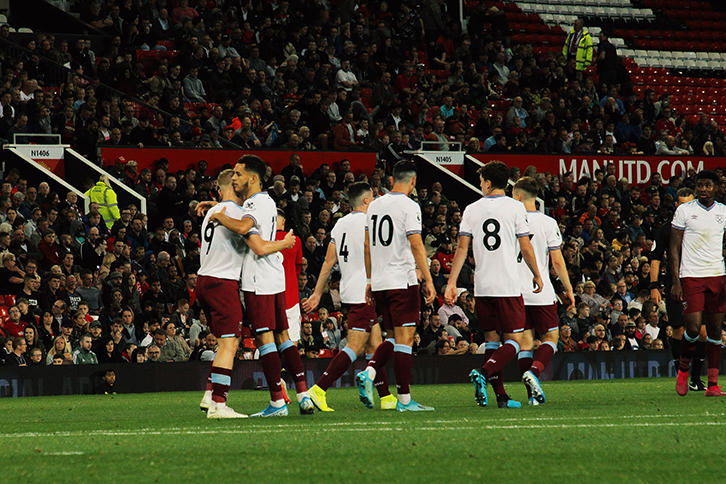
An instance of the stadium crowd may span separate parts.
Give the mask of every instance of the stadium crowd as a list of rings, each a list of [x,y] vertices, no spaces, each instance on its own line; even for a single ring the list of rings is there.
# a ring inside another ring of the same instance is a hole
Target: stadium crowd
[[[252,2],[197,2],[156,0],[139,7],[137,2],[78,2],[82,19],[113,36],[102,52],[93,52],[90,41],[57,41],[52,34],[39,34],[23,45],[30,51],[17,58],[3,57],[1,138],[9,141],[16,132],[55,133],[92,160],[99,145],[219,147],[222,138],[246,148],[290,149],[290,164],[278,174],[268,171],[265,183],[301,242],[304,259],[298,279],[300,300],[314,289],[332,225],[350,210],[345,187],[361,177],[370,183],[377,197],[390,189],[390,166],[424,141],[459,142],[470,152],[575,153],[724,154],[724,135],[707,115],[691,128],[670,107],[667,93],[657,100],[650,89],[640,98],[634,94],[627,70],[607,46],[607,33],[601,34],[600,51],[584,63],[597,63],[599,79],[612,79],[611,84],[595,83],[565,46],[562,52],[543,53],[530,44],[511,43],[505,14],[483,2],[470,16],[466,35],[444,0],[424,0],[420,6],[409,2]],[[195,301],[201,220],[194,209],[200,201],[220,199],[206,160],[179,173],[169,172],[167,159],[159,159],[154,171],[119,157],[107,170],[148,200],[147,215],[134,205],[114,207],[93,203],[86,214],[74,193],[53,193],[46,182],[34,187],[15,169],[5,175],[0,196],[1,293],[12,297],[5,326],[5,364],[181,361],[211,358],[216,344]],[[664,311],[649,301],[649,258],[657,228],[671,219],[676,191],[693,185],[695,173],[671,178],[666,188],[656,173],[645,191],[616,178],[613,165],[583,180],[512,167],[511,181],[530,175],[541,185],[540,206],[558,221],[564,240],[563,252],[578,300],[575,309],[561,314],[560,351],[669,348],[671,333]],[[479,351],[482,340],[471,293],[473,261],[470,257],[457,284],[462,290],[456,306],[446,306],[441,299],[423,310],[414,348],[418,354],[448,355]],[[434,180],[421,181],[414,197],[422,206],[424,238],[437,291],[443,291],[457,242],[462,207]],[[300,351],[310,357],[345,346],[345,321],[334,276],[321,310],[303,323]],[[372,173],[354,175],[342,153],[338,166],[321,165],[306,178],[296,152],[309,149],[376,150],[382,161]],[[65,85],[52,87],[43,57],[72,68]],[[138,53],[167,49],[174,55],[161,56],[147,75]],[[133,96],[174,115],[168,118],[131,100]],[[255,349],[245,342],[238,357],[251,358]],[[721,181],[717,201],[725,201],[726,181]],[[493,112],[490,101],[507,107]]]
[[[121,206],[92,200],[88,214],[77,204],[77,194],[69,191],[63,199],[43,182],[36,189],[16,169],[11,169],[0,186],[0,242],[3,252],[0,273],[0,291],[9,307],[3,328],[6,365],[25,361],[30,364],[163,361],[174,362],[212,358],[216,343],[196,302],[196,283],[200,244],[198,202],[218,199],[215,176],[207,173],[206,161],[179,173],[166,173],[167,161],[161,160],[153,183],[148,170],[142,170],[136,182],[127,176],[126,181],[147,199],[148,205],[156,208],[154,217],[139,212],[136,205]],[[649,260],[656,230],[672,216],[674,192],[693,185],[693,172],[684,180],[674,177],[665,188],[656,174],[645,191],[614,178],[612,164],[591,179],[576,180],[569,172],[562,179],[529,166],[523,174],[518,167],[511,167],[511,181],[530,175],[540,184],[540,207],[557,220],[564,239],[563,253],[578,302],[570,312],[561,307],[560,351],[648,350],[669,348],[672,334],[664,309],[650,301]],[[298,295],[301,302],[311,294],[324,260],[331,229],[339,218],[352,211],[346,195],[347,185],[360,178],[373,184],[375,197],[387,193],[392,179],[378,166],[370,176],[352,174],[348,160],[341,160],[337,173],[324,163],[306,178],[295,153],[289,163],[277,176],[270,172],[264,182],[285,218],[286,226],[297,234],[303,257],[298,276]],[[418,354],[452,355],[478,352],[484,335],[480,332],[472,293],[473,257],[469,258],[457,282],[460,292],[458,304],[448,307],[441,296],[423,310],[413,350]],[[436,180],[431,185],[420,183],[414,196],[422,208],[423,237],[438,296],[443,295],[457,242],[462,210]],[[304,315],[299,350],[304,356],[332,355],[346,345],[346,314],[340,303],[339,275],[334,272],[317,313]],[[239,346],[239,359],[254,358],[254,344],[249,339]],[[110,171],[120,176],[128,171],[120,158]],[[726,197],[726,181],[719,184],[719,201]]]
[[[75,2],[81,19],[110,35],[110,42],[93,50],[91,39],[62,40],[49,33],[22,39],[24,51],[3,52],[0,138],[7,140],[22,132],[56,133],[80,152],[95,160],[98,145],[220,147],[225,139],[243,148],[373,150],[393,162],[425,141],[460,142],[469,152],[701,154],[724,155],[724,134],[706,114],[692,127],[670,107],[671,94],[663,93],[657,100],[652,88],[637,97],[627,70],[603,31],[596,54],[588,30],[576,22],[578,43],[590,45],[579,55],[568,39],[561,52],[544,51],[537,46],[512,42],[505,13],[483,1],[468,17],[468,34],[464,34],[455,8],[443,0],[361,2],[346,1],[337,6],[322,2],[198,2],[157,0],[146,2]],[[65,84],[52,87],[51,65],[42,59],[71,67]],[[583,75],[590,64],[597,64],[598,77]],[[0,35],[8,39],[8,26],[1,27]],[[149,51],[169,54],[150,58]]]

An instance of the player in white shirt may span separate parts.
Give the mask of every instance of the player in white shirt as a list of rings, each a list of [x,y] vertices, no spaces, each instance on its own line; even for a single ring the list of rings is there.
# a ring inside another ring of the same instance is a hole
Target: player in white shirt
[[[361,401],[369,408],[373,407],[373,383],[378,372],[392,357],[398,392],[397,411],[428,411],[434,408],[421,405],[411,399],[410,384],[412,369],[411,355],[414,335],[420,318],[420,293],[416,270],[417,266],[423,277],[423,293],[427,304],[431,304],[436,295],[421,234],[421,213],[419,205],[409,198],[416,184],[417,176],[415,165],[409,161],[399,161],[393,168],[394,188],[387,194],[373,201],[368,207],[365,243],[365,262],[368,281],[367,296],[374,300],[388,333],[394,335],[394,341],[389,340],[379,345],[365,370],[356,376]]]
[[[688,375],[690,364],[700,332],[701,325],[705,324],[707,333],[706,350],[708,377],[706,396],[726,396],[717,385],[721,351],[721,328],[726,310],[726,271],[723,254],[724,234],[726,227],[726,206],[714,200],[720,176],[710,170],[703,170],[697,174],[695,193],[697,200],[679,205],[671,222],[670,267],[673,280],[670,296],[683,303],[683,315],[685,326],[684,338],[676,384],[677,394],[684,396],[688,391]]]
[[[445,296],[448,303],[455,304],[457,296],[456,284],[471,243],[476,264],[474,276],[474,292],[479,323],[485,333],[487,362],[481,370],[471,370],[470,377],[475,386],[475,397],[479,406],[486,406],[488,402],[486,386],[490,381],[497,396],[497,403],[500,408],[514,408],[522,406],[508,397],[502,383],[501,370],[519,351],[525,320],[525,312],[517,260],[520,253],[532,274],[532,292],[541,292],[543,285],[529,238],[530,234],[526,211],[522,204],[506,196],[505,191],[509,177],[509,168],[501,161],[492,161],[479,169],[481,187],[484,197],[466,208],[460,226],[459,245],[455,254]],[[500,334],[505,343],[499,347]]]
[[[234,359],[240,340],[240,329],[243,319],[243,313],[239,292],[239,278],[245,253],[251,250],[261,254],[270,254],[291,246],[295,238],[290,232],[283,241],[268,242],[257,236],[250,235],[246,242],[243,237],[212,221],[213,214],[224,210],[229,217],[241,219],[243,213],[232,185],[233,170],[229,169],[219,174],[218,181],[222,201],[210,210],[205,217],[201,227],[202,241],[197,286],[198,300],[207,317],[208,323],[218,342],[218,351],[210,367],[207,388],[200,404],[201,409],[206,410],[209,418],[242,418],[247,416],[236,412],[226,406]]]
[[[341,302],[348,308],[348,327],[347,346],[335,356],[322,376],[309,392],[317,408],[322,411],[334,411],[327,405],[326,392],[348,369],[353,362],[365,351],[368,361],[372,358],[374,352],[381,343],[381,331],[375,308],[366,302],[365,238],[366,214],[369,205],[374,199],[370,185],[363,182],[356,182],[348,186],[348,197],[353,211],[338,221],[331,232],[331,238],[314,293],[304,302],[303,307],[306,312],[313,312],[317,307],[331,272],[337,262],[341,275]],[[389,391],[386,371],[377,372],[374,384],[378,391],[382,409],[395,409],[397,400]]]
[[[280,379],[281,366],[278,351],[284,356],[287,367],[294,379],[301,414],[313,414],[314,405],[308,394],[301,359],[296,347],[289,337],[285,301],[285,277],[282,262],[278,254],[265,255],[247,251],[244,256],[241,284],[247,315],[247,322],[252,328],[271,395],[271,405],[252,417],[288,416],[288,411]],[[257,236],[267,241],[274,241],[276,233],[277,206],[267,192],[262,192],[261,181],[266,171],[266,164],[256,155],[244,155],[236,164],[232,181],[236,194],[245,201],[242,206],[243,214],[240,220],[228,217],[223,210],[213,213],[209,219],[217,221],[229,229],[248,237]]]
[[[531,292],[530,271],[522,259],[518,257],[519,273],[522,284],[521,290],[524,299],[526,319],[518,356],[518,360],[523,382],[527,388],[530,405],[539,405],[545,403],[545,396],[539,381],[540,374],[547,367],[556,351],[559,337],[557,304],[554,287],[549,277],[550,260],[565,290],[563,302],[569,310],[574,304],[574,297],[565,262],[561,252],[562,238],[556,220],[537,210],[535,202],[540,188],[533,177],[522,177],[516,183],[513,190],[513,198],[523,203],[527,213],[530,231],[530,241],[534,250],[539,272],[543,277],[543,290],[538,293]],[[533,355],[534,337],[535,329],[542,343]]]

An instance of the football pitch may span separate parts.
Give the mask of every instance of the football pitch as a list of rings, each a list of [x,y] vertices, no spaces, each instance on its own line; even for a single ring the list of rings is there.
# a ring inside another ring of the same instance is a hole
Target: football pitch
[[[548,400],[544,406],[527,407],[524,386],[513,383],[507,385],[512,397],[526,402],[522,409],[498,409],[495,404],[485,409],[475,406],[472,385],[443,385],[413,386],[413,399],[436,407],[436,411],[403,413],[366,409],[359,403],[356,389],[330,389],[327,402],[336,412],[300,416],[294,403],[288,418],[209,421],[198,408],[201,392],[93,396],[37,397],[0,400],[1,438],[4,482],[83,483],[93,482],[254,483],[572,483],[590,482],[637,483],[701,483],[726,482],[726,399],[691,392],[685,397],[676,396],[673,378],[542,383]],[[230,406],[246,414],[260,411],[268,402],[267,391],[237,391],[230,393]]]

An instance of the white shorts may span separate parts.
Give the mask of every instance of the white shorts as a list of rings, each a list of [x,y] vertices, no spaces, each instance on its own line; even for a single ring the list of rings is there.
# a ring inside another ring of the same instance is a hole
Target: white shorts
[[[286,309],[286,313],[288,322],[288,333],[292,341],[299,341],[301,332],[301,315],[300,306],[301,305],[297,304],[291,308]]]

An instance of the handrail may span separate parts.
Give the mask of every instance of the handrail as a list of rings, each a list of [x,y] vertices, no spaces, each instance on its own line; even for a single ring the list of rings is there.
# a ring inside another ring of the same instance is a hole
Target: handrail
[[[71,148],[67,148],[65,152],[81,160],[90,170],[95,171],[100,175],[106,175],[113,184],[112,187],[118,191],[122,191],[126,193],[126,195],[138,201],[139,205],[139,210],[143,213],[147,213],[147,200],[132,189],[130,188],[117,178],[110,174],[104,169],[97,166]]]
[[[52,68],[51,75],[55,75],[56,80],[61,73],[64,75],[61,81],[55,83],[60,86],[64,84],[68,75],[73,74],[77,75],[90,83],[91,78],[83,74],[78,73],[60,64],[45,57],[41,56],[41,63]],[[117,95],[121,98],[127,99],[162,115],[168,120],[175,115],[159,108],[151,105],[139,99],[124,93],[106,84],[100,83],[100,85],[103,89],[111,92]],[[0,45],[5,45],[19,53],[32,54],[32,51],[7,39],[0,37]],[[218,141],[226,147],[236,149],[242,149],[240,146],[222,138],[220,132]],[[190,122],[185,120],[180,120],[183,125],[192,127],[194,125]]]

